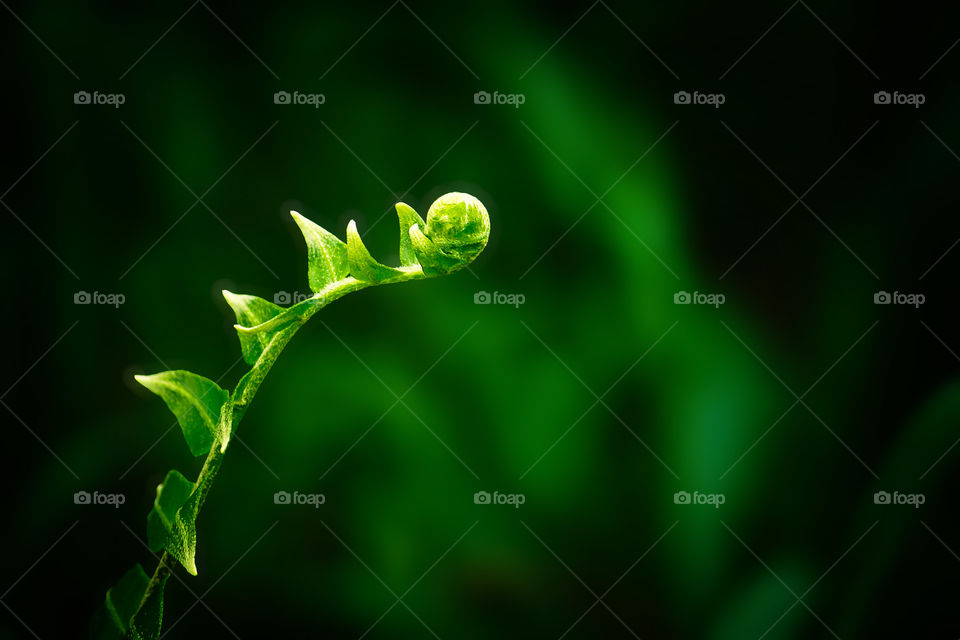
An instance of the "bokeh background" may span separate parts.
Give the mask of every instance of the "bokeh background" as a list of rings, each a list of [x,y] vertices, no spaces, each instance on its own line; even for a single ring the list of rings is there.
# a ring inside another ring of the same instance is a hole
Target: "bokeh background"
[[[422,212],[442,192],[465,190],[483,199],[494,223],[490,244],[468,274],[353,294],[324,310],[293,340],[247,414],[199,522],[199,576],[167,585],[166,637],[957,638],[960,535],[955,515],[960,405],[955,276],[959,258],[955,191],[960,168],[957,24],[941,7],[826,3],[531,3],[228,3],[4,3],[0,12],[5,120],[0,188],[4,294],[3,439],[5,478],[0,638],[79,638],[105,592],[133,563],[156,564],[141,542],[155,486],[172,467],[192,477],[199,471],[163,403],[132,382],[133,374],[185,367],[232,387],[245,370],[221,288],[264,296],[307,291],[304,244],[287,212],[293,208],[340,235],[354,217],[372,253],[388,263],[398,253],[394,203],[402,199]],[[76,491],[124,494],[120,508],[73,504]],[[324,494],[321,508],[274,504],[276,491]],[[522,507],[474,504],[477,491],[524,494]],[[873,304],[878,291],[924,294],[921,307]],[[874,504],[877,491],[923,494],[923,506]],[[123,294],[122,306],[73,304],[78,291]],[[674,304],[679,291],[724,294],[722,306]],[[678,491],[723,494],[721,507],[674,503]],[[124,95],[122,106],[74,104],[77,91]],[[722,106],[674,104],[677,91],[724,95]],[[322,106],[274,104],[278,91],[324,95]],[[920,107],[873,103],[877,91],[925,96]],[[524,295],[521,306],[473,303],[481,291]],[[475,103],[480,91],[523,95],[523,105]]]

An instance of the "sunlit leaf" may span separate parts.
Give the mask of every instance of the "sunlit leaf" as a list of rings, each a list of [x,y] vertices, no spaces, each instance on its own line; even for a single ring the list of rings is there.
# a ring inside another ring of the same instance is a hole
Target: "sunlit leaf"
[[[295,212],[291,212],[305,238],[308,249],[308,276],[314,295],[285,309],[259,297],[222,291],[233,311],[244,360],[253,367],[241,377],[231,395],[207,378],[182,370],[135,376],[138,382],[162,398],[177,418],[192,454],[208,455],[195,484],[178,471],[172,469],[157,488],[156,497],[147,518],[148,547],[155,552],[166,552],[153,582],[138,564],[107,592],[106,600],[91,622],[91,635],[99,640],[159,640],[163,610],[163,589],[172,569],[171,558],[196,576],[196,518],[217,473],[230,437],[279,354],[301,325],[322,307],[351,292],[382,283],[408,281],[445,273],[472,260],[475,252],[462,250],[462,242],[477,243],[463,218],[465,194],[450,194],[436,201],[445,207],[439,214],[431,207],[436,223],[436,239],[446,250],[425,237],[421,229],[428,225],[411,207],[399,202],[401,268],[388,267],[376,261],[363,244],[352,220],[347,228],[347,243]],[[456,260],[447,254],[455,248]]]
[[[356,227],[355,221],[351,220],[347,228],[347,240],[350,274],[359,280],[376,284],[405,275],[403,271],[383,265],[375,260],[363,244]]]
[[[188,371],[177,370],[161,372],[151,375],[139,375],[135,377],[138,382],[162,398],[177,418],[192,454],[198,456],[206,454],[210,449],[218,432],[221,408],[228,398],[228,393],[213,382],[206,378]]]
[[[426,223],[413,208],[401,202],[396,204],[396,208],[399,220],[400,230],[400,241],[399,245],[400,261],[402,266],[411,266],[418,263],[417,257],[410,236],[410,230],[411,226],[417,225],[420,229],[424,228]]]
[[[237,294],[225,290],[221,292],[235,314],[237,325],[244,327],[253,327],[268,321],[284,312],[282,307],[256,296]],[[265,346],[269,343],[270,335],[265,332],[253,333],[238,331],[244,361],[251,365],[255,364]]]
[[[415,254],[426,275],[442,275],[448,273],[456,267],[461,265],[461,261],[445,256],[432,241],[423,234],[419,227],[414,225],[409,228],[409,232]]]
[[[317,293],[323,290],[326,286],[347,276],[349,271],[348,266],[347,247],[345,243],[338,238],[315,223],[296,212],[290,212],[303,234],[307,245],[308,255],[308,279],[311,290]]]

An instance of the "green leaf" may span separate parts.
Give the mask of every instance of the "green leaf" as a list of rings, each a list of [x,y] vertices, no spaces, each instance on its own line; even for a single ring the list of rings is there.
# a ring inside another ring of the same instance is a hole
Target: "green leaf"
[[[294,321],[301,321],[310,316],[314,311],[318,298],[312,297],[303,300],[287,308],[282,308],[280,313],[261,323],[253,326],[242,326],[238,324],[234,326],[241,336],[251,336],[261,333],[267,334],[262,344],[267,345],[272,338],[270,336]]]
[[[263,323],[283,313],[284,309],[275,304],[256,296],[236,294],[223,289],[222,294],[235,313],[237,325],[249,328]],[[252,334],[237,330],[244,360],[248,364],[253,366],[270,340],[269,332],[263,332]]]
[[[416,224],[421,229],[425,228],[426,223],[413,208],[401,202],[396,204],[400,227],[400,261],[402,266],[412,266],[418,264],[417,257],[413,247],[410,235],[410,228]]]
[[[121,640],[132,626],[132,620],[139,608],[150,579],[140,564],[136,565],[123,575],[117,583],[107,591],[104,603],[93,616],[90,627],[90,637],[94,640]]]
[[[195,521],[196,517],[195,502],[185,508],[194,490],[195,485],[179,472],[172,469],[167,475],[163,483],[158,486],[153,508],[148,515],[147,522],[148,545],[153,552],[163,549],[180,562],[191,575],[198,575],[195,562],[196,536]]]
[[[162,398],[169,408],[176,416],[192,454],[198,456],[206,454],[210,449],[217,436],[226,439],[230,434],[218,434],[220,413],[223,405],[228,399],[228,393],[213,382],[206,378],[188,371],[177,370],[162,372],[148,376],[140,375],[134,377],[138,382]]]
[[[425,275],[443,275],[462,265],[461,261],[447,256],[428,238],[424,235],[418,226],[410,226],[409,231],[413,247]]]
[[[292,216],[302,232],[306,242],[308,251],[308,280],[312,291],[319,293],[328,285],[346,277],[349,273],[347,251],[347,245],[337,237],[298,213],[291,211]]]
[[[359,280],[376,284],[381,283],[396,277],[406,275],[403,271],[383,265],[375,260],[363,244],[356,227],[355,221],[351,220],[347,228],[347,246],[348,250],[350,274]]]
[[[304,236],[308,249],[308,272],[311,289],[318,294],[285,309],[258,297],[222,292],[237,317],[237,329],[244,358],[253,367],[242,377],[231,395],[210,380],[187,371],[167,371],[135,379],[160,397],[176,416],[193,455],[208,455],[195,483],[179,472],[172,469],[159,486],[147,520],[148,545],[154,552],[164,550],[162,565],[152,580],[138,564],[111,589],[91,624],[91,634],[101,640],[158,640],[162,622],[164,589],[175,561],[196,576],[196,519],[218,472],[233,428],[239,422],[282,350],[304,322],[323,307],[349,293],[378,284],[416,280],[428,275],[441,275],[466,265],[484,247],[489,231],[489,218],[481,203],[468,194],[447,194],[436,201],[427,214],[427,224],[411,207],[399,202],[401,268],[391,268],[376,261],[363,244],[353,221],[349,224],[346,243],[295,212],[291,213]]]
[[[145,593],[145,598],[141,605],[140,609],[133,618],[129,634],[132,640],[159,640],[163,613],[163,599],[165,585],[170,576],[170,572],[164,572],[157,583]]]

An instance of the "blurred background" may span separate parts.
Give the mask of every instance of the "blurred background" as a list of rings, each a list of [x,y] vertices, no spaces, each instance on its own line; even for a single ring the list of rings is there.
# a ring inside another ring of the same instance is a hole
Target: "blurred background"
[[[354,218],[373,254],[388,264],[397,257],[397,200],[422,212],[445,191],[468,191],[483,200],[493,220],[489,246],[467,273],[354,294],[323,310],[289,345],[247,414],[198,523],[198,578],[179,572],[167,585],[166,637],[957,638],[960,536],[950,491],[957,486],[960,338],[953,304],[960,232],[954,193],[960,171],[957,23],[939,7],[822,3],[634,3],[606,0],[562,8],[554,3],[277,3],[254,7],[209,0],[138,7],[4,1],[0,14],[6,119],[0,187],[5,361],[0,381],[5,476],[0,638],[80,637],[106,590],[137,561],[151,572],[157,561],[142,543],[156,486],[173,467],[193,478],[199,470],[164,403],[133,382],[132,375],[185,367],[231,388],[246,370],[221,289],[273,298],[308,293],[303,240],[288,213],[293,208],[337,234]],[[120,507],[73,503],[79,491],[123,495]],[[280,491],[324,495],[321,506],[274,504]]]

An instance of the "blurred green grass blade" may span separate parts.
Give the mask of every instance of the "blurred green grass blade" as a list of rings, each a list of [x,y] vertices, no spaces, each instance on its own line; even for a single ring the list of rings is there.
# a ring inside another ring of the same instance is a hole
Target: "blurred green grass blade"
[[[874,504],[872,493],[877,490],[924,493],[927,509],[936,498],[933,494],[939,487],[943,496],[950,489],[938,486],[954,472],[957,450],[951,450],[956,443],[960,421],[960,381],[954,380],[932,393],[914,413],[900,432],[900,438],[889,445],[889,454],[883,466],[878,470],[882,484],[871,483],[864,493],[861,509],[853,520],[854,527],[866,529],[873,521],[881,520],[882,525],[873,532],[869,552],[864,552],[854,559],[855,567],[850,570],[849,598],[838,633],[848,638],[864,632],[864,621],[868,619],[871,603],[878,598],[878,591],[897,569],[896,563],[889,561],[901,553],[903,540],[909,529],[924,528],[916,522],[923,517],[924,508],[879,506]],[[932,537],[928,537],[932,544],[938,544]]]
[[[798,625],[808,623],[803,614],[809,615],[784,586],[772,575],[758,567],[753,578],[736,589],[731,589],[723,603],[718,618],[711,624],[712,632],[707,637],[713,640],[737,640],[763,637],[767,640],[774,640],[778,638],[797,638]],[[776,568],[777,575],[789,585],[807,585],[814,579],[798,566]]]

